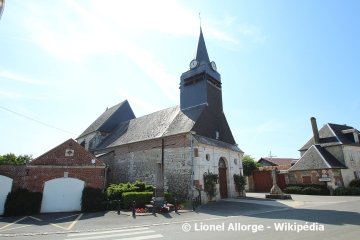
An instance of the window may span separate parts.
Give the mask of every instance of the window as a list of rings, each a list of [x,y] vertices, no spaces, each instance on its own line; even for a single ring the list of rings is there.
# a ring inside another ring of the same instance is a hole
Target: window
[[[219,132],[217,131],[215,132],[216,136],[216,139],[219,139]]]
[[[355,161],[354,160],[352,149],[348,149],[348,151],[349,157],[351,161]]]
[[[210,161],[210,155],[208,154],[206,154],[206,160],[209,161]]]
[[[360,161],[360,151],[358,151],[358,158]]]
[[[355,175],[355,179],[360,179],[360,171],[355,171],[354,174]]]
[[[237,165],[237,159],[235,157],[234,162],[234,164]]]

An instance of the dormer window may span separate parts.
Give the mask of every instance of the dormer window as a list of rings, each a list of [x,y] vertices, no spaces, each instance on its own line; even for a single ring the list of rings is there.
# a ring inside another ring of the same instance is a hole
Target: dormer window
[[[215,131],[216,139],[219,139],[219,132],[217,131]]]

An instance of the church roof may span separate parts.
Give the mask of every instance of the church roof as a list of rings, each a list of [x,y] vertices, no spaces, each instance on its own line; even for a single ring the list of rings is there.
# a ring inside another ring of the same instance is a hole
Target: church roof
[[[144,141],[162,137],[170,136],[182,133],[187,133],[191,131],[194,125],[206,106],[206,105],[197,106],[187,110],[181,111],[179,105],[162,110],[137,118],[124,122],[120,124],[97,146],[96,150],[98,150],[136,142]]]
[[[195,134],[193,135],[196,140],[201,143],[214,146],[216,147],[225,148],[240,152],[244,152],[242,150],[235,145],[227,143],[213,139],[198,135]]]
[[[204,63],[209,63],[210,61],[206,47],[204,37],[202,32],[202,28],[200,26],[200,34],[198,42],[198,44],[196,52],[195,58],[201,65],[202,61]]]
[[[124,101],[108,109],[95,120],[77,139],[87,135],[96,131],[99,131],[110,132],[120,123],[124,121],[126,121],[130,119],[135,118],[135,116],[127,100]]]
[[[336,168],[334,169],[343,168],[348,168],[338,160],[331,154],[325,149],[319,145],[312,145],[304,154],[289,170],[289,171],[308,170],[316,170],[327,169]]]

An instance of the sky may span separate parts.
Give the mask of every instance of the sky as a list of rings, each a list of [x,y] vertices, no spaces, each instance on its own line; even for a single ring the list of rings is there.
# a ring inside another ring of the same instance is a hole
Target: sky
[[[312,136],[310,117],[316,117],[319,130],[326,123],[344,124],[360,129],[360,87],[360,1],[276,1],[245,1],[167,0],[163,1],[73,0],[7,0],[0,22],[0,154],[31,154],[36,157],[50,150],[70,138],[76,138],[105,110],[127,99],[137,117],[180,104],[180,75],[189,69],[189,63],[194,57],[200,29],[199,11],[201,15],[201,24],[210,60],[215,61],[221,77],[224,112],[238,146],[247,154],[256,159],[271,155],[284,158],[300,158],[299,150]]]

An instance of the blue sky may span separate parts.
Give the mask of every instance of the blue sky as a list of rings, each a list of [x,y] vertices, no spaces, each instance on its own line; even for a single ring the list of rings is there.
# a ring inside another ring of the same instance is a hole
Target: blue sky
[[[359,91],[360,79],[360,1],[131,1],[102,0],[64,1],[47,0],[27,1],[13,0],[7,1],[0,23],[0,153],[31,154],[37,157],[70,138],[75,138],[91,124],[106,108],[128,99],[137,117],[179,104],[179,88],[180,76],[188,67],[194,56],[199,33],[199,22],[198,13],[201,12],[203,32],[210,60],[215,61],[222,78],[224,111],[237,143],[242,150],[256,159],[268,156],[270,152],[278,157],[299,157],[298,149],[312,136],[310,117],[316,117],[319,129],[326,123],[346,124],[360,129],[360,107]],[[48,127],[15,114],[8,110],[61,129],[67,132]]]

